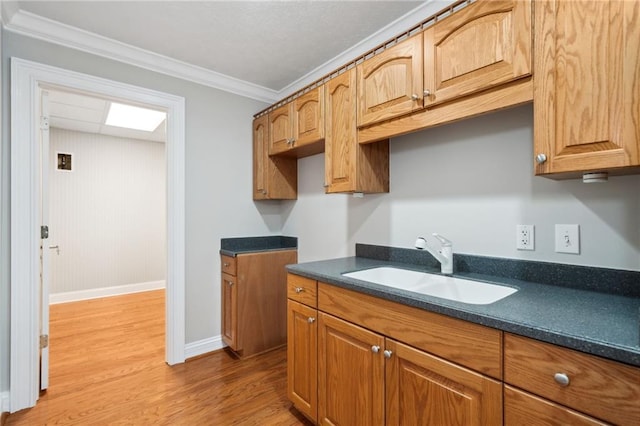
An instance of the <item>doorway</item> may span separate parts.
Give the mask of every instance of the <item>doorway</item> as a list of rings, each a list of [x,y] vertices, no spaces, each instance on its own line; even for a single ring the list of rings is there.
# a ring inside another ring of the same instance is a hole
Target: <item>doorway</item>
[[[35,405],[39,392],[39,354],[40,304],[38,299],[40,282],[40,252],[41,236],[39,184],[41,155],[38,134],[40,119],[38,112],[39,88],[43,86],[58,86],[111,98],[126,99],[136,103],[149,105],[167,111],[167,141],[166,145],[167,173],[166,331],[165,360],[169,365],[184,362],[184,323],[185,319],[184,292],[184,236],[184,140],[185,98],[66,70],[12,57],[11,62],[11,318],[10,411],[14,412]]]

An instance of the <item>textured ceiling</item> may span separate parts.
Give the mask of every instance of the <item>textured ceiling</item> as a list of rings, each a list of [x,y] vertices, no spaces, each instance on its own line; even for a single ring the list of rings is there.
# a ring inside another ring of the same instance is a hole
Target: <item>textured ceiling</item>
[[[13,6],[25,11],[210,70],[278,91],[346,50],[423,3],[414,1],[130,1],[26,1],[22,0]]]

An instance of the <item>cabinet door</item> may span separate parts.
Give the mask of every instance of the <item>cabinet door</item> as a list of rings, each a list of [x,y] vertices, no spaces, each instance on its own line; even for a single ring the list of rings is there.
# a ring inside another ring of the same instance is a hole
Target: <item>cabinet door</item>
[[[365,61],[357,66],[358,82],[358,126],[364,126],[368,125],[414,111],[423,107],[423,69],[422,34],[418,34],[406,40]]]
[[[424,32],[425,66],[425,100],[425,106],[431,105],[484,90],[531,74],[532,29],[531,24],[531,2],[527,0],[495,0],[477,2],[457,12]]]
[[[315,422],[317,418],[317,360],[318,356],[317,347],[317,310],[292,300],[288,300],[288,315],[287,328],[288,332],[287,365],[288,398],[295,404],[297,409]]]
[[[318,412],[319,424],[324,425],[375,426],[384,424],[384,358],[382,353],[384,338],[365,329],[326,314],[319,313],[318,360],[319,383],[318,390]]]
[[[325,112],[324,101],[324,86],[321,86],[301,96],[293,101],[293,113],[294,139],[292,146],[299,146],[321,141],[325,135],[325,125],[324,116]]]
[[[352,69],[328,81],[325,85],[326,113],[325,167],[325,185],[327,193],[358,192],[376,193],[389,191],[389,155],[388,140],[364,145],[358,144],[357,137],[356,114],[356,70]]]
[[[253,200],[274,199],[297,199],[297,160],[294,158],[282,157],[270,157],[268,153],[269,145],[269,120],[267,114],[254,120],[253,125]]]
[[[293,123],[292,119],[293,111],[293,103],[288,103],[272,111],[268,114],[269,124],[269,155],[285,152],[292,147],[293,137]]]
[[[534,75],[534,141],[535,153],[540,163],[535,166],[536,174],[561,173],[596,171],[611,170],[627,166],[638,166],[640,162],[640,1],[610,1],[596,0],[556,1],[536,2],[535,13],[535,47],[536,57]]]
[[[236,280],[236,277],[223,273],[222,276],[221,288],[222,296],[222,337],[224,342],[234,350],[238,351],[242,349],[238,337],[238,288]]]
[[[505,419],[504,426],[519,426],[523,425],[536,426],[562,426],[566,425],[579,426],[603,426],[607,424],[562,406],[516,389],[506,385],[504,389],[505,406],[504,411]]]
[[[502,383],[434,356],[394,341],[387,339],[386,349],[392,351],[391,358],[387,359],[386,382],[386,402],[387,424],[396,425],[431,425],[435,426],[476,425],[502,425]]]

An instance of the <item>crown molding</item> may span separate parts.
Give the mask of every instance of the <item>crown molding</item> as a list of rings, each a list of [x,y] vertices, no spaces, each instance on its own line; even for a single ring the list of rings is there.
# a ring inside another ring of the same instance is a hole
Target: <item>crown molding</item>
[[[427,18],[437,13],[453,1],[451,0],[428,0],[423,3],[389,24],[333,58],[311,71],[302,77],[286,86],[279,91],[279,97],[281,99],[299,90],[325,76],[378,46],[383,43],[399,35],[420,23]]]
[[[161,55],[49,19],[19,9],[4,25],[6,30],[23,35],[93,54],[171,76],[229,92],[268,103],[272,103],[279,100],[279,92],[265,87],[254,84]]]

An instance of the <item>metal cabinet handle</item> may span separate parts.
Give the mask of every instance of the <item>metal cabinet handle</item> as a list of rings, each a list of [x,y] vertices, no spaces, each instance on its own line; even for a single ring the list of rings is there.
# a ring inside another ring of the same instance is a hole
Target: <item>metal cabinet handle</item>
[[[431,96],[431,91],[428,89],[424,90],[423,93],[424,97],[428,97]]]
[[[412,93],[411,98],[413,101],[417,101],[420,97],[416,94],[413,94]]]
[[[316,319],[313,317],[309,317],[308,319],[308,323],[310,324],[314,323]]]
[[[380,346],[374,345],[371,348],[371,350],[372,352],[377,354],[379,352],[380,348]]]
[[[538,164],[542,164],[542,163],[546,162],[547,158],[545,154],[543,153],[538,153],[536,157],[536,161]]]
[[[301,287],[296,287],[295,290],[295,292],[299,294],[299,293],[304,292],[305,289]]]
[[[233,282],[229,280],[228,282],[227,280],[228,285],[231,286],[234,284]]]
[[[554,376],[555,381],[560,385],[564,387],[568,386],[570,382],[570,380],[567,374],[563,373],[556,373]]]
[[[390,350],[385,350],[383,353],[384,357],[388,359],[391,358],[393,352]]]
[[[229,267],[230,265],[230,263],[226,262],[224,262],[223,265],[225,267]]]

